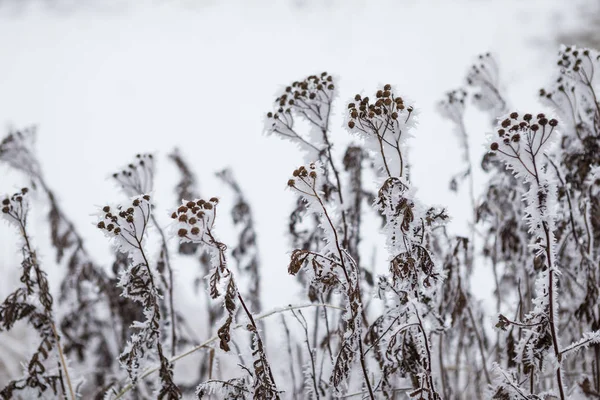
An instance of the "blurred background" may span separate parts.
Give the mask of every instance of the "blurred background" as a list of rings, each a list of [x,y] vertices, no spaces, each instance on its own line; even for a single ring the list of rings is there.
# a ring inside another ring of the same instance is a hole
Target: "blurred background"
[[[445,205],[453,219],[449,228],[456,233],[466,232],[469,204],[467,191],[450,192],[448,182],[461,168],[461,151],[451,125],[437,114],[434,107],[446,91],[465,85],[466,72],[478,54],[491,51],[500,63],[500,78],[515,109],[538,112],[537,90],[550,81],[559,43],[600,47],[600,2],[589,0],[424,0],[420,1],[328,0],[153,0],[70,0],[0,0],[0,121],[5,135],[11,128],[38,127],[37,150],[45,177],[86,239],[94,257],[108,267],[114,259],[108,243],[94,225],[97,206],[124,199],[109,176],[139,152],[152,152],[158,158],[155,191],[158,219],[168,226],[170,211],[178,201],[173,190],[179,176],[166,155],[178,147],[194,169],[203,195],[220,197],[223,209],[231,208],[232,194],[213,174],[230,165],[253,209],[261,252],[263,283],[263,303],[267,309],[297,302],[303,288],[286,272],[290,249],[286,236],[288,215],[296,197],[284,188],[289,175],[303,160],[295,146],[263,134],[264,117],[281,88],[308,75],[327,71],[337,77],[338,98],[333,117],[334,147],[340,154],[352,139],[343,128],[341,114],[347,101],[357,93],[371,93],[379,85],[390,82],[402,96],[413,100],[419,112],[419,126],[411,143],[411,179],[424,203]],[[19,281],[19,250],[17,237],[6,224],[0,224],[0,299],[4,299]],[[0,335],[0,386],[22,372],[19,362],[29,354],[25,332]],[[35,243],[55,286],[64,269],[53,263],[43,202],[34,203],[31,220]],[[480,161],[490,121],[476,112],[467,114],[473,161]],[[29,184],[28,178],[0,163],[0,193],[10,193]],[[192,290],[188,277],[197,274],[195,263],[175,262],[181,304]],[[484,302],[492,287],[491,273],[483,264],[475,270],[476,291]],[[235,240],[228,216],[218,222],[223,242]],[[476,189],[481,189],[486,177],[476,170]],[[194,304],[185,304],[193,312]]]

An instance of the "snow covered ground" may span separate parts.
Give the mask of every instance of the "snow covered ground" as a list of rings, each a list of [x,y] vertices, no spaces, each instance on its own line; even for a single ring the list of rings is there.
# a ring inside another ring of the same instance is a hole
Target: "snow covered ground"
[[[451,229],[463,233],[469,213],[466,192],[458,195],[448,192],[448,179],[461,169],[459,147],[451,125],[436,114],[435,105],[445,91],[464,84],[465,72],[477,54],[492,50],[501,63],[501,76],[516,109],[538,111],[537,90],[549,80],[557,48],[555,36],[576,18],[575,9],[558,0],[320,1],[201,1],[182,0],[137,2],[120,0],[111,2],[91,1],[79,6],[68,2],[0,2],[0,123],[6,126],[38,125],[38,150],[46,178],[90,244],[94,256],[107,266],[113,258],[106,241],[93,225],[96,206],[121,198],[108,175],[139,152],[154,152],[158,158],[158,174],[155,186],[160,220],[168,224],[168,213],[176,201],[173,190],[178,175],[166,155],[178,146],[196,170],[203,195],[221,197],[224,209],[231,205],[231,192],[218,182],[213,173],[230,165],[253,207],[262,254],[264,304],[269,308],[296,302],[300,288],[286,270],[290,249],[286,237],[286,219],[295,196],[283,189],[290,173],[303,159],[292,145],[262,134],[263,119],[279,90],[287,83],[324,70],[338,76],[339,97],[334,116],[339,152],[350,140],[340,118],[347,99],[360,92],[370,93],[381,83],[391,83],[405,96],[414,99],[420,112],[418,133],[412,143],[412,179],[425,203],[445,204],[454,218]],[[0,299],[12,291],[18,257],[15,237],[6,225],[0,226],[0,276]],[[480,160],[489,120],[474,112],[468,115],[473,160]],[[42,209],[35,216],[36,240],[47,266],[53,263]],[[28,183],[23,177],[0,164],[0,193],[12,192]],[[492,277],[484,265],[476,271],[476,291],[483,298],[491,292]],[[223,241],[234,240],[227,217],[221,219]],[[180,284],[196,272],[186,271],[184,262],[177,271]],[[476,174],[476,188],[482,187],[483,175]]]

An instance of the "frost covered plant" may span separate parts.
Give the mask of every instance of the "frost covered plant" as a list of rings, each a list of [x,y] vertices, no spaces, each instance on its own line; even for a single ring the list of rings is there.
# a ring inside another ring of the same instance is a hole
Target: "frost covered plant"
[[[113,173],[113,177],[123,189],[126,195],[130,196],[136,196],[145,193],[150,193],[153,191],[154,177],[155,171],[154,158],[152,154],[137,154],[134,161],[118,172]]]
[[[130,203],[124,206],[104,206],[97,226],[111,239],[117,248],[128,255],[131,261],[126,270],[121,271],[118,286],[122,288],[122,295],[142,305],[146,321],[137,321],[131,326],[135,330],[119,358],[120,362],[126,369],[133,384],[137,382],[140,372],[149,356],[148,351],[154,349],[160,363],[160,373],[161,387],[157,394],[159,399],[176,399],[181,398],[181,392],[173,380],[172,365],[164,353],[161,338],[161,314],[160,299],[156,271],[152,268],[144,248],[144,243],[151,214],[150,195],[141,195],[132,199]]]
[[[318,76],[312,75],[301,81],[296,81],[285,88],[285,92],[275,100],[277,106],[276,111],[267,113],[266,128],[267,132],[291,139],[299,143],[303,150],[309,151],[311,159],[316,159],[323,150],[329,147],[327,135],[330,113],[335,89],[332,76],[324,72]],[[304,135],[297,131],[295,121],[298,117],[303,118],[311,123],[313,127],[309,135]]]
[[[406,173],[406,161],[402,153],[402,147],[409,136],[408,132],[414,125],[415,120],[412,105],[399,96],[395,96],[391,90],[390,84],[377,91],[374,101],[370,101],[369,97],[362,97],[359,93],[354,97],[355,102],[348,103],[347,125],[351,132],[357,133],[364,139],[367,150],[375,152],[378,156],[375,161],[386,177],[404,177]]]
[[[326,207],[321,189],[323,176],[323,170],[312,162],[308,167],[302,166],[295,170],[292,177],[288,182],[288,186],[300,194],[306,203],[309,213],[317,214],[320,218],[326,244],[318,253],[305,250],[298,249],[293,252],[288,270],[289,274],[295,275],[303,267],[309,270],[313,281],[321,291],[326,293],[339,286],[346,299],[346,308],[343,318],[346,326],[340,351],[337,356],[331,379],[331,384],[336,390],[340,390],[344,385],[349,375],[353,361],[358,352],[369,395],[373,398],[373,392],[364,357],[362,345],[362,331],[361,327],[362,313],[362,302],[360,288],[360,272],[356,263],[347,251],[343,248],[337,231],[336,216]]]
[[[502,120],[497,130],[499,140],[491,143],[490,149],[499,155],[516,177],[523,180],[529,188],[524,197],[526,221],[532,238],[532,246],[537,257],[542,259],[544,264],[536,282],[536,297],[533,302],[535,307],[522,321],[514,322],[501,315],[497,327],[501,329],[506,329],[513,324],[521,328],[522,336],[516,347],[517,356],[516,360],[532,373],[537,367],[539,361],[548,356],[550,368],[555,374],[555,389],[562,400],[566,398],[566,389],[564,381],[563,360],[565,354],[581,345],[577,343],[562,349],[559,333],[558,277],[562,274],[557,264],[557,254],[555,233],[556,225],[555,213],[557,196],[555,178],[548,173],[544,160],[552,136],[558,124],[557,119],[548,119],[542,112],[535,117],[531,114],[520,115],[514,112]],[[597,333],[588,334],[581,343],[597,342],[600,338]]]
[[[57,397],[60,393],[64,398],[75,400],[75,394],[70,378],[55,320],[54,303],[50,290],[46,272],[42,269],[32,245],[27,229],[28,225],[27,220],[29,205],[27,197],[28,189],[24,188],[19,192],[1,199],[1,216],[13,226],[17,228],[23,241],[22,253],[23,255],[21,281],[23,285],[8,296],[0,306],[0,332],[10,330],[18,321],[26,319],[31,326],[40,333],[41,341],[31,357],[25,368],[25,377],[9,382],[0,394],[3,398],[8,399],[18,396],[17,392],[22,391],[25,396],[47,396],[50,391]],[[53,367],[54,362],[58,368]]]
[[[161,238],[161,245],[160,256],[157,266],[162,287],[158,292],[166,297],[168,306],[165,310],[166,315],[165,320],[169,320],[169,325],[164,333],[170,338],[170,342],[171,356],[175,355],[178,337],[177,314],[174,304],[173,294],[174,282],[170,253],[164,232],[155,217],[153,212],[151,214],[150,219],[157,230]],[[121,187],[126,195],[130,197],[152,192],[154,184],[155,166],[154,158],[152,154],[137,154],[134,160],[119,172],[115,172],[112,176]]]
[[[433,373],[433,361],[430,329],[440,324],[429,325],[425,318],[432,316],[433,304],[428,304],[439,288],[443,278],[440,268],[434,261],[429,249],[432,228],[442,223],[447,217],[444,210],[424,207],[415,197],[407,178],[405,141],[415,124],[414,107],[401,97],[394,94],[392,87],[388,84],[377,90],[374,101],[357,94],[348,107],[348,129],[357,133],[365,140],[365,147],[372,152],[380,171],[380,188],[374,205],[385,219],[384,231],[390,256],[390,275],[381,277],[379,281],[380,296],[390,299],[383,316],[377,323],[389,325],[386,330],[379,326],[376,330],[380,336],[375,341],[378,345],[380,368],[384,371],[380,385],[387,398],[393,395],[392,379],[395,372],[411,377],[414,389],[409,395],[416,398],[440,399]],[[393,354],[402,356],[389,357]]]
[[[63,336],[63,347],[65,354],[75,356],[80,361],[91,361],[96,367],[95,377],[88,382],[96,386],[103,386],[112,372],[113,360],[116,353],[111,343],[114,336],[112,331],[117,326],[107,326],[104,319],[109,310],[116,315],[122,315],[123,307],[118,307],[118,291],[109,277],[92,259],[87,251],[84,238],[79,234],[70,214],[62,209],[54,193],[44,178],[41,168],[34,149],[35,137],[38,130],[34,127],[11,132],[0,143],[0,161],[5,162],[13,168],[23,172],[31,179],[34,188],[40,188],[46,193],[50,209],[48,216],[50,227],[51,242],[56,254],[55,259],[58,264],[65,260],[65,265],[68,271],[61,282],[58,302],[66,311],[59,323]]]
[[[225,320],[217,332],[220,348],[227,352],[231,350],[230,346],[232,325],[234,323],[239,303],[248,319],[247,329],[252,335],[253,374],[254,398],[269,399],[279,399],[279,394],[267,356],[262,339],[253,315],[246,304],[234,278],[233,272],[229,269],[226,254],[226,245],[215,238],[214,231],[218,199],[213,197],[208,201],[198,199],[193,201],[183,200],[181,205],[172,215],[172,219],[176,221],[173,229],[180,241],[197,243],[206,248],[210,253],[212,266],[208,279],[211,299],[222,299],[224,308],[226,313]],[[208,386],[204,383],[197,388],[197,394],[200,398]]]
[[[337,198],[337,202],[341,209],[341,223],[342,245],[348,248],[348,224],[346,218],[346,208],[344,200],[344,191],[339,169],[336,165],[332,152],[333,144],[330,137],[330,121],[332,104],[335,94],[335,87],[332,75],[324,72],[319,75],[311,75],[301,81],[296,81],[286,87],[284,92],[275,100],[276,111],[267,113],[265,124],[265,129],[267,133],[276,135],[289,140],[298,145],[304,154],[304,160],[308,163],[320,160],[324,173],[322,184],[322,188],[326,201],[330,201],[333,195]],[[323,238],[318,236],[319,229],[314,226],[305,231],[306,235],[301,234],[297,229],[298,223],[306,209],[300,198],[297,206],[290,218],[290,231],[295,241],[295,247],[318,247]],[[308,133],[300,131],[295,119],[301,119],[308,123],[310,128]],[[319,225],[319,221],[315,220],[315,225]]]
[[[506,102],[501,94],[498,64],[494,56],[489,52],[478,56],[476,61],[471,67],[467,74],[467,84],[478,90],[473,96],[473,100],[475,104],[480,110],[489,112],[493,119],[498,117],[500,113],[505,112]]]

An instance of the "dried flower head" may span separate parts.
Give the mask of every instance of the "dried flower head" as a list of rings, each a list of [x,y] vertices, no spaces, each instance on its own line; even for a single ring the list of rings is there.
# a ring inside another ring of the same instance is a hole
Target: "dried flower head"
[[[183,205],[178,207],[177,211],[173,212],[172,217],[176,221],[173,227],[173,231],[182,242],[189,242],[200,243],[211,240],[205,235],[209,234],[209,230],[213,227],[218,200],[215,196],[208,201],[201,199],[197,199],[192,201],[182,200]]]
[[[297,81],[286,87],[285,91],[275,100],[275,111],[266,114],[265,130],[269,133],[276,134],[299,143],[304,150],[319,152],[320,148],[325,145],[322,138],[317,135],[313,135],[309,138],[299,134],[295,129],[295,118],[303,118],[319,131],[327,128],[335,88],[332,76],[325,72],[318,75],[312,75],[301,81]]]
[[[153,189],[154,174],[155,172],[154,158],[152,154],[137,154],[134,161],[118,172],[112,174],[112,176],[121,186],[126,195],[131,196],[137,196],[146,193],[150,193]]]
[[[478,91],[473,95],[473,99],[476,106],[483,111],[488,111],[494,117],[501,113],[505,112],[506,103],[500,93],[500,86],[498,65],[493,55],[489,52],[484,54],[480,54],[477,58],[475,62],[468,71],[466,80],[468,85],[475,87]]]
[[[123,205],[109,206],[104,206],[98,222],[97,227],[105,232],[109,237],[114,238],[117,245],[122,251],[127,252],[133,249],[140,249],[142,245],[151,214],[151,203],[146,198],[147,196],[132,197],[129,203]]]
[[[490,150],[500,155],[510,168],[514,169],[516,173],[531,177],[537,175],[537,170],[542,167],[536,164],[535,157],[539,154],[543,154],[548,146],[550,139],[555,128],[558,124],[557,119],[548,119],[542,112],[534,118],[532,114],[527,114],[521,115],[516,112],[512,112],[508,116],[501,118],[497,132],[494,136],[495,141],[490,144]]]
[[[559,59],[556,64],[561,68],[561,73],[566,75],[587,85],[592,85],[597,68],[600,67],[600,54],[597,50],[584,48],[579,48],[575,46],[562,46],[559,52]]]
[[[466,101],[467,93],[464,89],[458,89],[447,92],[442,100],[437,105],[438,110],[443,117],[449,119],[455,123],[458,123],[462,120],[465,109],[465,105]]]
[[[0,207],[1,212],[0,217],[17,226],[21,229],[23,229],[27,222],[27,216],[29,208],[28,195],[28,188],[24,188],[10,196],[6,196],[2,199]]]
[[[367,96],[355,95],[356,102],[349,103],[347,111],[347,125],[350,131],[356,133],[365,139],[367,148],[373,152],[382,154],[375,158],[379,168],[388,176],[395,175],[402,175],[404,171],[404,162],[401,149],[403,142],[408,136],[408,131],[414,127],[415,121],[414,107],[402,97],[395,95],[392,86],[387,83],[383,88],[377,91],[375,97],[380,96],[373,104]]]

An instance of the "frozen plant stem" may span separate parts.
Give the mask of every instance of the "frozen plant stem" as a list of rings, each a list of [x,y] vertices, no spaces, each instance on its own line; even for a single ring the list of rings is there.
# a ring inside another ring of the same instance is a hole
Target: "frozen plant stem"
[[[30,259],[31,263],[36,275],[36,280],[41,291],[49,289],[41,287],[40,283],[46,280],[40,266],[35,252],[31,245],[25,221],[26,210],[22,198],[28,191],[23,188],[20,202],[20,213],[6,207],[2,211],[17,222],[19,227],[20,233],[24,240],[25,244],[26,253]],[[66,361],[59,336],[51,309],[52,303],[51,297],[48,293],[49,300],[49,304],[44,304],[44,312],[49,322],[56,345],[60,361],[59,365],[64,372],[71,400],[76,399]],[[64,390],[64,384],[61,377],[61,385]],[[68,395],[64,393],[65,397]]]
[[[161,238],[162,244],[161,255],[164,259],[165,265],[169,275],[169,281],[167,285],[168,292],[170,313],[171,325],[171,356],[174,356],[176,352],[177,337],[176,330],[176,312],[174,307],[173,290],[174,283],[172,267],[170,261],[170,257],[166,239],[163,231],[156,219],[154,214],[151,214],[151,218]]]
[[[351,272],[348,271],[347,266],[344,260],[351,257],[341,247],[337,230],[317,189],[317,180],[318,174],[315,170],[314,165],[310,165],[311,172],[309,173],[305,167],[301,167],[295,171],[293,175],[299,179],[304,184],[302,187],[296,186],[295,180],[289,180],[288,185],[309,198],[316,198],[334,237],[334,242],[339,260],[339,264],[344,274],[348,292],[348,302],[352,301],[353,296],[352,291],[356,289],[356,297],[362,310],[362,299],[360,285],[360,271],[358,265],[353,263],[356,275],[356,283],[350,276]],[[358,329],[358,342],[360,362],[366,385],[371,399],[375,399],[367,369],[362,344],[362,337],[359,325],[354,329]],[[307,192],[304,187],[309,188]],[[360,314],[359,318],[363,318]]]
[[[544,148],[558,123],[555,119],[549,120],[542,114],[538,114],[536,119],[530,114],[526,114],[519,118],[519,113],[513,112],[501,122],[501,128],[497,131],[502,143],[493,142],[490,147],[492,151],[499,153],[504,159],[508,167],[515,171],[516,176],[522,176],[530,185],[528,198],[530,203],[534,197],[536,204],[532,206],[530,223],[532,230],[539,229],[540,225],[543,233],[542,241],[539,245],[545,256],[548,274],[547,282],[548,288],[548,321],[554,356],[556,360],[556,380],[561,400],[565,400],[565,393],[562,372],[562,355],[559,345],[559,340],[555,318],[557,311],[556,307],[555,276],[556,267],[554,263],[554,237],[549,227],[548,202],[548,196],[554,195],[550,189],[551,183],[546,180],[542,182],[538,164],[538,154],[543,155]],[[536,218],[532,217],[535,212]]]

